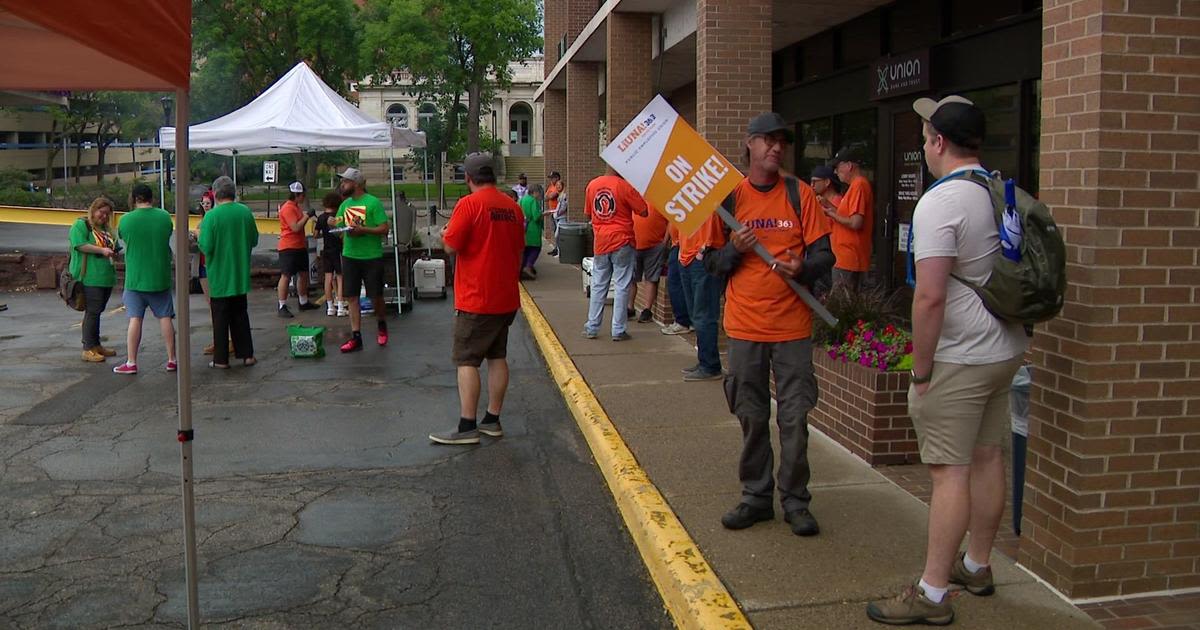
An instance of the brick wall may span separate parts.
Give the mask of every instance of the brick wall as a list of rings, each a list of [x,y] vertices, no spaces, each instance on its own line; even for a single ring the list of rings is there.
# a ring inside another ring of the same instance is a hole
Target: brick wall
[[[582,206],[587,183],[604,171],[599,154],[599,98],[598,94],[599,70],[597,63],[585,62],[571,62],[567,69],[567,98],[566,169],[563,173],[568,199],[568,209],[570,220],[583,220]]]
[[[607,33],[606,96],[607,132],[610,141],[618,135],[646,105],[653,96],[651,69],[653,65],[651,57],[652,53],[651,15],[642,13],[613,13],[608,17]]]
[[[746,124],[753,116],[772,109],[771,69],[772,5],[771,0],[697,0],[697,53],[696,128],[705,138],[732,161],[737,164],[742,156]]]
[[[548,77],[560,58],[558,54],[558,44],[567,27],[567,0],[545,0],[544,5],[544,76]]]
[[[1033,350],[1035,365],[1031,425],[1020,561],[1071,598],[1086,598],[1200,587],[1200,344],[1200,212],[1200,1],[1085,1],[1048,0],[1044,5],[1041,196],[1051,207],[1068,243],[1070,289],[1063,316],[1038,329]]]
[[[544,146],[544,160],[546,175],[553,171],[557,171],[561,174],[566,171],[567,153],[566,135],[567,131],[567,100],[566,91],[549,89],[544,92],[544,106],[542,115]]]
[[[814,366],[820,394],[818,404],[809,414],[808,422],[872,466],[919,463],[915,431],[906,410],[910,374],[897,372],[883,373],[854,364],[834,360],[818,348],[814,353]]]

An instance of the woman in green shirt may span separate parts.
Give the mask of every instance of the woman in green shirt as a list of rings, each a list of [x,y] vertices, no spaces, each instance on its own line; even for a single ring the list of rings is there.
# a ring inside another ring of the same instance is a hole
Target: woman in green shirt
[[[114,350],[103,347],[100,342],[100,315],[106,307],[115,283],[115,270],[112,261],[119,247],[110,227],[113,210],[112,201],[100,196],[90,204],[86,218],[79,218],[72,226],[69,233],[70,245],[69,271],[83,286],[86,306],[82,326],[82,360],[89,362],[103,362],[106,358],[117,354]]]
[[[539,183],[528,187],[527,194],[520,198],[519,202],[525,219],[525,244],[522,267],[520,271],[520,277],[524,280],[535,279],[537,274],[534,265],[541,251],[543,234],[543,212],[542,208],[543,188]]]

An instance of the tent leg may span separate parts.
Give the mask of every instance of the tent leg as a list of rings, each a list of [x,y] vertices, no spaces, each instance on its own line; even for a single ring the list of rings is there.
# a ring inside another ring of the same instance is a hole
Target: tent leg
[[[233,177],[232,177],[235,189],[236,192],[237,188],[237,153],[235,149],[232,156],[233,160]]]
[[[175,273],[176,298],[177,304],[176,311],[179,327],[177,338],[179,440],[181,452],[181,475],[188,627],[193,630],[200,628],[197,577],[197,551],[195,531],[195,514],[193,480],[193,465],[190,339],[190,298],[189,293],[190,265],[176,264]],[[188,252],[188,194],[190,178],[188,121],[189,91],[180,89],[175,94],[176,136],[176,168],[184,187],[176,189],[175,208],[175,252]]]
[[[395,267],[395,286],[398,314],[403,312],[401,304],[402,297],[401,292],[402,283],[401,280],[401,266],[399,256],[399,245],[400,235],[398,233],[398,220],[397,216],[398,210],[396,191],[394,164],[394,148],[389,146],[389,176],[391,189],[392,211],[393,250]]]

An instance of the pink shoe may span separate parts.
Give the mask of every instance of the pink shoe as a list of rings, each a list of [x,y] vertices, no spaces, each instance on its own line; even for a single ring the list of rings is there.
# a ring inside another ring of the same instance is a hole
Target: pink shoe
[[[177,369],[177,362],[169,360],[166,364],[166,372],[175,372]]]
[[[123,374],[136,375],[138,371],[136,364],[130,364],[125,362],[113,368],[113,372],[117,374]]]
[[[388,333],[385,331],[379,331],[377,334],[377,342],[379,346],[386,346],[388,341]]]
[[[352,338],[339,347],[342,353],[347,353],[362,350],[362,346],[361,342],[356,339]]]

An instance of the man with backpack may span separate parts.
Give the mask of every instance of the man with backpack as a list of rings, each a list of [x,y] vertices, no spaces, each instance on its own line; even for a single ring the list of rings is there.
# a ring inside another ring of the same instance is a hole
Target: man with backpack
[[[771,415],[770,375],[774,372],[780,440],[778,487],[785,518],[795,535],[810,536],[820,533],[817,521],[810,511],[807,414],[817,403],[817,384],[812,363],[812,311],[788,284],[787,277],[807,286],[828,272],[835,260],[830,245],[830,226],[810,185],[780,174],[780,165],[793,139],[791,129],[777,113],[764,113],[750,120],[745,143],[749,174],[724,203],[744,227],[730,234],[715,216],[700,229],[708,231],[707,247],[700,253],[707,272],[726,280],[724,326],[729,339],[729,373],[723,384],[730,409],[738,418],[743,431],[743,448],[738,469],[743,492],[740,503],[722,517],[722,525],[729,529],[743,529],[774,518],[773,502],[776,484],[769,424]],[[760,243],[775,258],[770,264],[752,251]]]
[[[1005,465],[1001,447],[1008,438],[1010,384],[1027,348],[1027,337],[1020,321],[999,319],[973,288],[990,286],[990,278],[1005,275],[995,261],[1001,248],[990,177],[980,164],[979,151],[985,136],[985,118],[983,112],[965,97],[949,96],[937,102],[925,97],[915,102],[914,109],[923,119],[924,155],[930,172],[938,179],[920,199],[914,212],[912,249],[917,271],[913,304],[913,365],[908,406],[917,434],[922,461],[928,465],[933,486],[926,563],[920,580],[892,599],[871,603],[866,610],[871,619],[888,624],[949,624],[955,615],[946,591],[951,583],[960,585],[973,595],[990,596],[995,590],[988,562],[1005,503]],[[971,533],[965,554],[958,552],[966,531]]]

